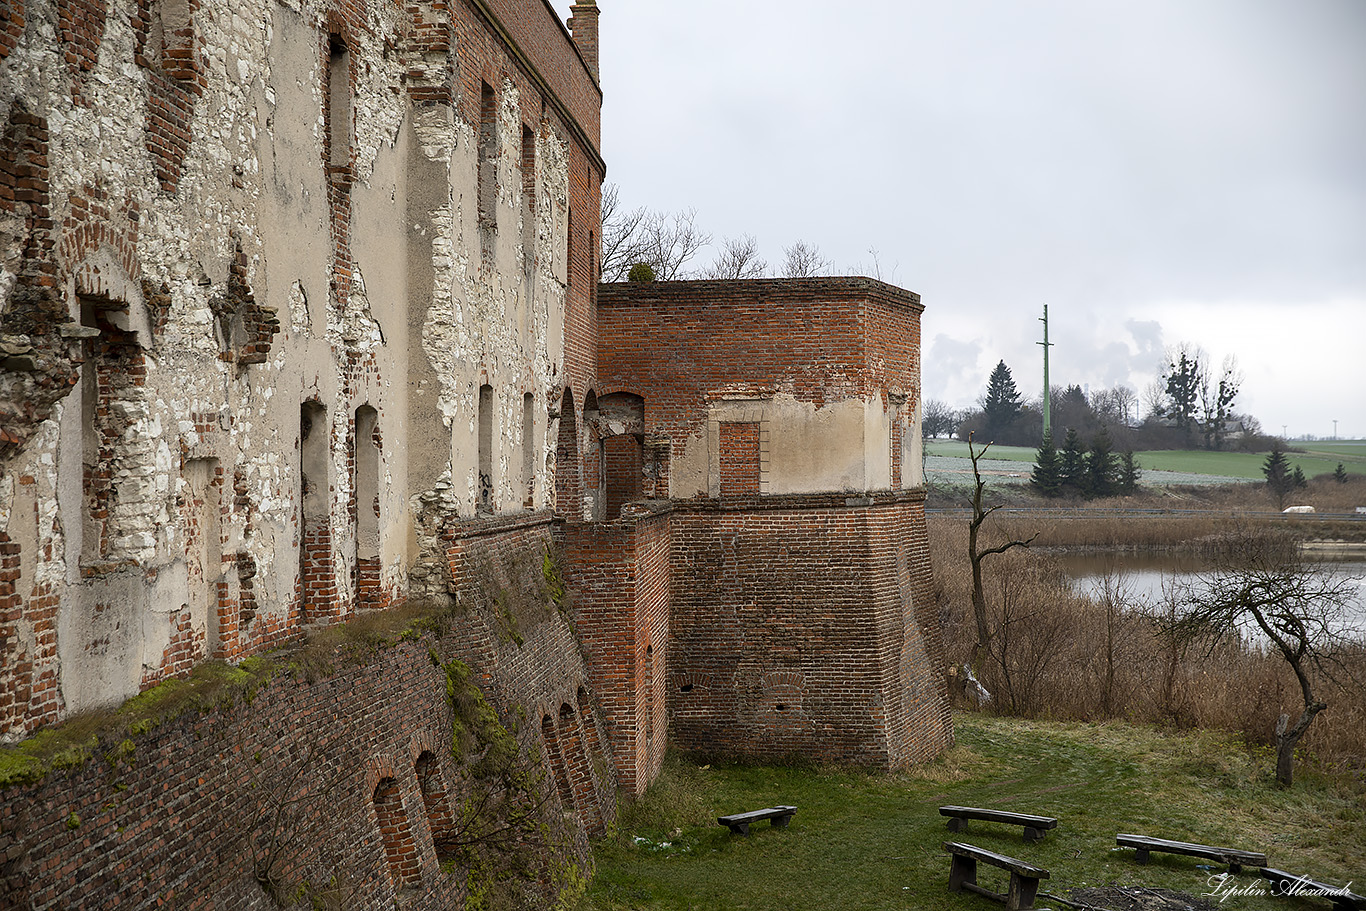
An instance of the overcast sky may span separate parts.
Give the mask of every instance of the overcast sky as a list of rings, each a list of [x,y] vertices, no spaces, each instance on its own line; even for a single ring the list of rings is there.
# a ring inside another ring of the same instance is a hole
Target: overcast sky
[[[600,0],[604,156],[625,205],[673,211],[691,208],[716,239],[753,233],[773,269],[797,238],[816,245],[840,273],[875,274],[923,295],[923,392],[959,407],[981,395],[992,367],[1003,358],[1027,398],[1041,393],[1041,307],[1050,305],[1053,385],[1130,386],[1140,393],[1155,376],[1165,349],[1181,342],[1202,345],[1215,367],[1232,354],[1245,377],[1238,405],[1275,434],[1332,436],[1366,438],[1366,2],[1359,0],[784,0]],[[567,15],[572,0],[552,0]]]

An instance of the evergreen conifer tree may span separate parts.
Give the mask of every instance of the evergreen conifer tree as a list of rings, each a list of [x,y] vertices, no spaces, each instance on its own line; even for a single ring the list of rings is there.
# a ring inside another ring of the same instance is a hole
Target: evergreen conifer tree
[[[1013,381],[1012,373],[1002,359],[993,370],[990,376],[987,390],[983,400],[983,410],[986,421],[985,429],[989,438],[993,440],[1003,432],[1007,430],[1022,409],[1019,393]]]
[[[1060,455],[1060,472],[1061,486],[1065,492],[1079,493],[1084,492],[1086,479],[1086,453],[1079,436],[1074,428],[1069,428]]]
[[[1062,483],[1060,456],[1053,442],[1051,432],[1046,432],[1037,451],[1036,460],[1031,479],[1031,484],[1037,492],[1047,497],[1060,496]]]
[[[1262,470],[1268,487],[1278,500],[1278,508],[1283,508],[1285,496],[1294,488],[1295,483],[1288,460],[1279,442],[1276,442],[1265,460]]]
[[[1141,473],[1140,468],[1136,461],[1132,450],[1127,450],[1120,456],[1120,464],[1118,488],[1120,493],[1131,494],[1136,491]]]
[[[1348,479],[1348,475],[1343,464],[1340,461],[1334,471],[1333,476],[1336,481],[1341,484],[1347,483]]]
[[[1103,425],[1094,435],[1086,463],[1086,475],[1083,492],[1089,497],[1101,497],[1113,495],[1117,473],[1116,459],[1113,453],[1113,445],[1107,430]]]
[[[1296,489],[1304,489],[1308,487],[1308,482],[1300,466],[1296,465],[1293,470],[1292,476],[1293,484]]]

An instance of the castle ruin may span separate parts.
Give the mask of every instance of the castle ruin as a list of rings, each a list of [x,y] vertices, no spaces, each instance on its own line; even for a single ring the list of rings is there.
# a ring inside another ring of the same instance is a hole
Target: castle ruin
[[[867,278],[599,285],[601,151],[597,5],[578,0],[567,24],[542,0],[0,0],[0,742],[21,746],[67,722],[217,674],[230,679],[331,630],[427,605],[443,619],[384,641],[361,658],[267,674],[243,697],[177,715],[33,774],[13,774],[0,802],[0,904],[21,908],[97,907],[115,893],[130,907],[265,908],[281,904],[280,889],[350,881],[350,906],[460,907],[469,883],[455,849],[471,757],[460,753],[459,693],[489,704],[544,772],[549,812],[563,823],[566,863],[584,863],[586,839],[611,823],[617,794],[639,795],[655,777],[669,745],[713,756],[802,757],[894,769],[935,756],[951,742],[936,610],[930,599],[920,452],[919,296]]]

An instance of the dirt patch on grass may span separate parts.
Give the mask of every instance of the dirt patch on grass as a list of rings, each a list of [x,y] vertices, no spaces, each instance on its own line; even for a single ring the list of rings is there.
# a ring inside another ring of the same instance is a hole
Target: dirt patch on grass
[[[1113,886],[1069,890],[1067,905],[1081,911],[1215,911],[1215,906],[1208,901],[1183,892],[1142,887],[1119,887]]]

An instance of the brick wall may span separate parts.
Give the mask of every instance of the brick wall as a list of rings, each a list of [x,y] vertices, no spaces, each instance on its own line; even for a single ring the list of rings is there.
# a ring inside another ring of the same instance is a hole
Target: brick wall
[[[863,277],[821,279],[628,283],[602,284],[598,289],[599,393],[631,392],[644,397],[647,430],[670,437],[676,446],[706,420],[708,403],[725,397],[786,395],[819,405],[850,398],[868,399],[889,389],[911,391],[919,389],[920,299],[913,293]]]
[[[761,759],[797,757],[894,769],[935,756],[951,743],[937,618],[916,559],[923,554],[923,493],[914,492],[848,500],[843,497],[763,497],[737,503],[694,501],[680,506],[672,515],[672,599],[668,693],[673,743],[684,750]]]
[[[594,694],[604,714],[606,738],[612,743],[618,781],[627,794],[640,795],[660,770],[668,741],[664,689],[667,665],[670,598],[670,518],[667,512],[658,515],[630,516],[614,523],[570,523],[562,527],[567,581],[571,588],[576,629],[587,663]]]
[[[615,813],[612,761],[589,694],[591,686],[568,624],[535,583],[551,544],[548,515],[518,523],[491,519],[450,531],[460,570],[453,584],[462,597],[459,614],[446,616],[444,633],[391,639],[392,645],[314,654],[308,678],[281,668],[250,700],[208,704],[144,733],[102,741],[85,762],[35,784],[0,790],[0,907],[41,909],[91,907],[278,908],[257,880],[264,868],[284,894],[341,887],[342,907],[389,907],[401,892],[404,908],[460,908],[464,900],[466,871],[460,864],[444,873],[440,862],[459,859],[451,846],[452,810],[471,797],[469,772],[450,750],[454,730],[443,663],[458,658],[476,669],[475,682],[532,756],[548,753],[538,718],[553,718],[559,743],[567,743],[566,784],[578,822],[560,832],[559,798],[551,796],[544,821],[555,830],[563,853],[546,861],[587,863],[586,832],[600,832]],[[6,607],[15,554],[0,540],[0,611]],[[515,637],[508,624],[507,605],[516,615]]]

